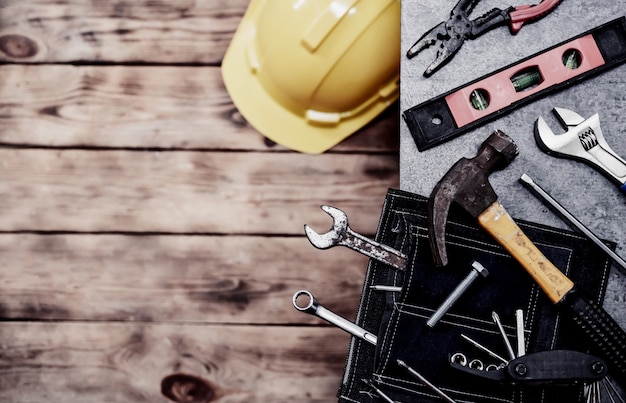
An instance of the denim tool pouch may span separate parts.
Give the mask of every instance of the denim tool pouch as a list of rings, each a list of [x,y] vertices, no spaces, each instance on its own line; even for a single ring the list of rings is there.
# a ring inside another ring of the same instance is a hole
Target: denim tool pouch
[[[377,241],[402,251],[408,258],[406,271],[400,271],[374,260],[369,262],[356,320],[357,325],[378,335],[376,346],[355,338],[351,340],[344,376],[338,394],[339,402],[354,402],[381,401],[377,394],[372,392],[362,380],[370,380],[391,399],[400,402],[441,402],[441,398],[396,363],[402,360],[453,399],[460,402],[582,402],[582,385],[513,385],[485,379],[450,368],[450,355],[461,353],[470,361],[477,358],[485,365],[501,363],[462,338],[462,333],[508,360],[504,342],[492,318],[492,311],[497,313],[515,350],[515,311],[520,308],[524,311],[525,346],[527,353],[558,349],[567,349],[586,352],[588,348],[576,326],[560,314],[522,267],[463,211],[453,206],[446,229],[446,240],[449,262],[445,267],[434,267],[427,234],[427,198],[399,190],[390,189],[385,200],[376,236]],[[546,256],[571,279],[589,299],[602,305],[611,263],[598,247],[579,234],[522,221],[517,221],[520,227]],[[486,278],[479,277],[433,328],[427,326],[426,321],[459,283],[469,274],[473,260],[481,263],[490,272]],[[400,292],[372,290],[373,285],[401,286]]]

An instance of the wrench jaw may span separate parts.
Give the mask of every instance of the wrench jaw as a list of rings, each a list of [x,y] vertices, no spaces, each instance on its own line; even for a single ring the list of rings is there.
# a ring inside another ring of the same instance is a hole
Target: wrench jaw
[[[578,138],[578,132],[576,128],[571,128],[565,133],[558,135],[553,132],[543,118],[539,117],[535,124],[535,139],[541,150],[551,155],[563,158],[587,159],[587,153]]]
[[[318,249],[328,249],[339,244],[341,241],[348,228],[348,219],[346,214],[341,210],[331,206],[323,205],[320,208],[333,218],[333,225],[329,231],[323,234],[320,234],[315,231],[308,225],[304,225],[305,234],[312,245]]]
[[[564,128],[571,128],[583,124],[585,120],[582,116],[575,112],[565,108],[555,107],[552,111],[562,124]]]
[[[573,111],[562,108],[554,108],[553,112],[567,131],[563,134],[557,135],[553,132],[543,118],[539,117],[535,124],[535,139],[540,149],[548,154],[559,157],[580,160],[587,163],[621,186],[626,183],[626,162],[613,151],[604,138],[600,125],[599,114],[595,114],[586,120]]]
[[[328,249],[338,244],[339,237],[337,235],[329,232],[324,234],[320,234],[315,231],[309,226],[305,224],[304,227],[305,233],[309,241],[315,248],[323,250]]]

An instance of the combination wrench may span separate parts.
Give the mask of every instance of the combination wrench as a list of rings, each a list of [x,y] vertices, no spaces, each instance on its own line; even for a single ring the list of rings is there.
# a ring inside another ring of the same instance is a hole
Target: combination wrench
[[[350,334],[370,343],[376,347],[377,342],[377,336],[329,310],[323,307],[308,290],[299,290],[293,296],[293,305],[298,310],[319,317],[345,331]],[[450,398],[440,389],[431,383],[420,374],[406,364],[401,360],[397,360],[398,364],[407,370],[412,375],[418,379],[432,390],[438,394],[448,402],[455,403],[455,401]],[[303,296],[307,297],[309,302],[305,305],[300,305],[297,300]]]
[[[333,226],[329,231],[323,234],[319,234],[309,226],[305,224],[304,228],[307,237],[313,246],[319,249],[327,249],[339,245],[345,246],[369,257],[401,270],[405,270],[407,260],[407,256],[399,251],[386,245],[380,243],[355,232],[349,227],[347,214],[340,209],[330,206],[324,205],[320,208],[333,218]]]
[[[293,306],[298,310],[318,317],[354,336],[366,341],[374,345],[377,343],[377,336],[331,311],[322,306],[308,290],[298,290],[293,296]],[[308,300],[307,305],[301,305],[298,303],[298,299],[303,299],[302,296],[306,296]]]

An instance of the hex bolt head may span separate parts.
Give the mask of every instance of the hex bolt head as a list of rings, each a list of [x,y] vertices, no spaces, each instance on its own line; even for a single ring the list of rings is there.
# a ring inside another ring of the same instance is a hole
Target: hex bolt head
[[[524,376],[527,374],[528,370],[527,366],[526,365],[522,363],[518,363],[515,367],[514,370],[516,374],[520,376]]]

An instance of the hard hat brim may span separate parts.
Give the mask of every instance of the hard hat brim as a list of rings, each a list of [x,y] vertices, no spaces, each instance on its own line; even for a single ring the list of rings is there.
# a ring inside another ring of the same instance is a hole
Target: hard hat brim
[[[287,109],[270,96],[250,68],[246,53],[246,42],[244,36],[239,28],[233,38],[223,59],[221,71],[225,86],[235,106],[249,124],[266,137],[276,143],[293,150],[304,153],[313,154],[320,154],[333,147],[364,126],[387,108],[398,97],[392,97],[384,102],[378,102],[355,116],[350,117],[332,126],[322,126],[309,124],[304,116],[300,116]]]

